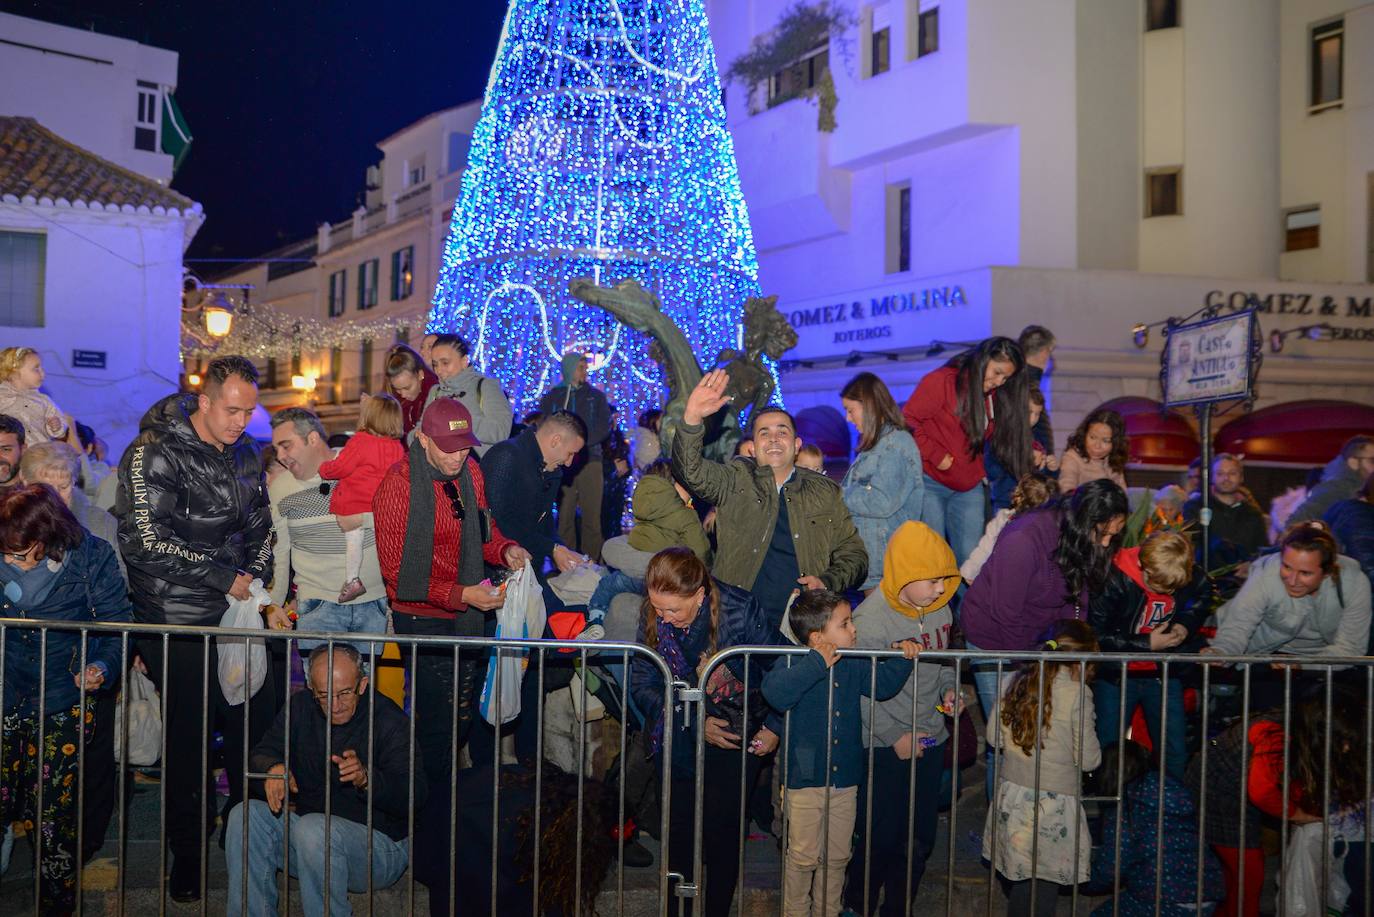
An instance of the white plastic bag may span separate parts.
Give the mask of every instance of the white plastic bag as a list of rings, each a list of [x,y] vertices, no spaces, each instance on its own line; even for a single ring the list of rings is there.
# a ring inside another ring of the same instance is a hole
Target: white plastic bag
[[[157,762],[161,752],[162,726],[158,694],[149,678],[132,667],[128,673],[116,707],[114,753],[115,761],[120,762],[124,735],[123,719],[128,716],[128,741],[127,764],[134,766],[151,766]]]
[[[268,663],[265,640],[260,638],[218,637],[218,675],[223,693],[229,705],[236,706],[244,703],[261,688],[266,678]],[[221,619],[220,626],[224,628],[257,630],[264,628],[260,609],[270,601],[261,579],[254,579],[250,586],[250,597],[246,600],[230,599],[228,608]],[[251,680],[245,688],[246,679]]]
[[[1321,890],[1323,843],[1323,825],[1320,821],[1293,826],[1290,832],[1287,852],[1279,880],[1286,913],[1292,917],[1316,917],[1328,913],[1342,914],[1351,891],[1344,877],[1344,859],[1347,846],[1343,838],[1334,832],[1330,833],[1333,850],[1329,852],[1327,872],[1328,884],[1325,896]]]
[[[546,622],[546,612],[542,591],[530,563],[526,562],[507,582],[504,604],[497,611],[496,638],[537,639],[542,638]],[[528,651],[513,649],[498,649],[491,653],[480,701],[480,710],[485,720],[493,726],[507,723],[519,716],[521,683],[528,663]]]

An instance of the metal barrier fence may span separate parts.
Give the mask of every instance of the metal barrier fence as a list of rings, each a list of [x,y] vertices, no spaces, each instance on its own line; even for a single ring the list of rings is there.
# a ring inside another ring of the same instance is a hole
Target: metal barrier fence
[[[500,831],[521,816],[533,820],[532,913],[541,913],[540,870],[550,868],[544,859],[540,818],[545,784],[546,689],[555,680],[550,674],[574,665],[584,674],[590,667],[607,666],[625,690],[617,730],[618,771],[607,775],[617,786],[612,824],[624,825],[627,809],[631,688],[636,662],[643,663],[661,684],[665,723],[655,767],[660,769],[659,851],[655,863],[656,896],[648,909],[661,915],[704,911],[712,877],[705,867],[704,845],[732,841],[707,824],[708,790],[714,793],[722,785],[713,781],[707,755],[707,720],[717,699],[702,687],[712,684],[713,676],[727,670],[735,672],[741,688],[741,723],[748,724],[757,710],[759,681],[770,667],[795,665],[806,649],[731,647],[713,657],[700,672],[696,686],[675,678],[662,658],[638,644],[386,635],[385,642],[399,644],[412,687],[416,671],[416,650],[442,653],[458,682],[460,666],[474,657],[485,661],[491,653],[528,653],[528,667],[523,678],[538,702],[520,715],[535,717],[533,807],[518,813],[502,810],[502,759],[499,741],[492,742],[491,851],[499,851]],[[1164,655],[1128,656],[1102,653],[977,653],[945,650],[922,652],[912,675],[909,723],[918,723],[922,679],[940,676],[938,666],[951,670],[956,689],[976,668],[999,683],[1021,665],[1035,668],[1039,674],[1035,738],[1041,741],[1040,712],[1047,700],[1046,666],[1067,664],[1082,685],[1095,667],[1099,679],[1114,671],[1123,686],[1134,663],[1156,663],[1161,692],[1173,676],[1185,675],[1195,682],[1203,703],[1191,721],[1200,739],[1192,766],[1200,773],[1196,850],[1192,854],[1196,887],[1190,904],[1199,914],[1216,898],[1203,892],[1203,861],[1208,857],[1208,819],[1218,817],[1208,791],[1218,784],[1220,754],[1213,736],[1222,718],[1248,736],[1251,724],[1268,717],[1283,731],[1280,799],[1286,800],[1297,783],[1299,763],[1293,760],[1295,699],[1303,681],[1316,690],[1325,728],[1320,731],[1321,813],[1333,808],[1333,765],[1345,775],[1357,771],[1363,780],[1362,800],[1374,798],[1374,658],[1322,658],[1320,668],[1300,659],[1307,668],[1271,668],[1295,661],[1293,658]],[[203,673],[200,704],[202,723],[211,723],[211,670],[219,646],[227,641],[264,641],[291,657],[303,641],[322,641],[326,646],[369,641],[369,635],[104,625],[0,618],[0,686],[6,684],[6,651],[10,640],[36,640],[39,658],[47,659],[50,640],[76,631],[82,637],[68,668],[74,674],[87,668],[89,638],[108,634],[119,640],[119,666],[127,672],[136,641],[161,648],[159,683],[167,685],[171,641],[200,654]],[[904,915],[936,909],[928,880],[921,889],[920,872],[936,851],[919,849],[917,844],[918,752],[914,750],[905,766],[904,817],[907,857],[895,868],[901,870]],[[1118,803],[1126,797],[1124,765],[1118,759],[1114,793],[1080,794],[1079,800],[1099,807],[1099,822],[1115,822],[1115,844],[1110,852],[1112,887],[1092,896],[1110,903],[1114,914],[1132,877],[1122,875],[1122,858],[1139,852],[1122,848],[1124,806]],[[582,831],[587,822],[588,726],[585,716],[577,720],[574,860],[575,911],[581,913],[583,899],[583,852],[591,846]],[[874,810],[885,816],[883,800],[866,791],[862,810],[863,829],[852,838],[854,850],[864,855],[863,877],[846,889],[860,914],[876,913],[881,892],[872,883]],[[674,830],[674,741],[683,741],[685,728],[691,744],[690,874],[672,864],[684,860],[683,852],[672,847],[675,833],[680,839],[686,826]],[[750,786],[747,780],[750,736],[742,734],[739,749],[738,810],[729,829],[735,841],[723,845],[733,851],[737,848],[736,882],[728,891],[743,913],[745,904],[746,826]],[[943,912],[970,913],[967,895],[956,901],[956,861],[960,858],[959,818],[961,793],[957,772],[948,791]],[[1174,852],[1161,843],[1165,827],[1165,758],[1161,753],[1157,764],[1158,788],[1154,829],[1154,887],[1151,895],[1157,913],[1165,913],[1164,858]],[[127,847],[126,781],[117,779],[115,911],[126,914]],[[457,763],[460,749],[459,709],[454,709],[448,731],[449,752],[455,765],[448,815],[450,864],[460,844],[484,841],[458,834],[461,800],[457,791]],[[625,832],[617,832],[616,853],[601,886],[604,895],[614,890],[615,913],[639,911],[626,900]],[[162,781],[158,794],[158,913],[166,913],[167,885],[168,781]],[[832,774],[835,719],[858,714],[857,710],[838,709],[832,680],[827,677],[824,774]],[[1349,855],[1363,861],[1360,913],[1370,915],[1371,826],[1364,818],[1360,838],[1345,837],[1347,844],[1362,841],[1362,849]],[[414,839],[416,819],[414,775],[418,766],[416,718],[409,718],[407,836]],[[867,665],[868,696],[877,689],[879,663],[902,655],[892,650],[841,650],[841,657]],[[86,799],[86,730],[79,730],[76,787],[77,850],[82,849],[81,824]],[[781,716],[780,744],[775,759],[782,770],[781,784],[787,786],[786,759],[795,742],[813,741],[817,736],[794,735],[791,712]],[[831,791],[825,791],[820,825],[820,900],[825,900],[830,845],[825,841],[831,819]],[[290,819],[285,819],[277,894],[290,910]],[[875,779],[874,717],[869,717],[861,755],[864,761],[862,783],[871,788]],[[209,771],[209,741],[204,733],[200,737],[162,734],[161,760],[165,762],[172,742],[199,741],[202,771]],[[246,741],[239,760],[241,799],[249,799],[251,782],[273,778],[250,770],[250,750]],[[1248,811],[1247,778],[1252,763],[1249,754],[1241,754],[1234,807],[1239,814]],[[284,764],[290,772],[291,671],[281,672],[285,734],[288,737]],[[995,870],[980,874],[982,909],[990,915],[1001,904],[994,883]],[[1336,720],[1356,724],[1357,747],[1332,747]],[[497,900],[499,857],[490,857],[490,914],[514,912]],[[38,781],[33,835],[43,837],[44,796],[59,790]],[[1262,679],[1270,681],[1267,693],[1278,700],[1277,713],[1267,713],[1251,696]],[[1075,730],[1078,749],[1086,746],[1091,725],[1088,706],[1080,706]],[[1239,714],[1219,713],[1215,708],[1222,681],[1233,691]],[[1236,914],[1246,910],[1246,857],[1238,858]],[[1118,691],[1118,742],[1125,738],[1130,711],[1127,690]],[[1030,860],[1033,871],[1041,855],[1039,833],[1040,806],[1032,814]],[[315,695],[325,710],[334,710],[336,700],[332,666],[338,657],[330,652],[328,686],[323,697]],[[1169,731],[1170,706],[1162,696],[1155,745],[1159,749]],[[405,912],[417,909],[414,869],[408,869],[404,880]],[[1243,813],[1239,819],[1237,848],[1243,851],[1255,839],[1246,833],[1257,829]],[[994,748],[990,764],[994,785],[1002,778],[1007,751]],[[374,705],[367,705],[367,761],[374,761]],[[1071,860],[1076,864],[1084,845],[1092,847],[1092,837],[1083,837],[1075,822]],[[123,718],[122,756],[115,764],[121,776],[127,767],[129,716]],[[996,864],[998,845],[1008,841],[999,835],[996,818],[985,841]],[[363,658],[374,673],[381,657],[381,641],[367,645]],[[45,710],[49,686],[45,665],[38,676],[38,710]],[[248,863],[248,805],[242,808],[241,862]],[[1288,821],[1279,821],[1279,855],[1286,861],[1290,843]],[[1087,894],[1073,882],[1066,899],[1078,914]],[[75,860],[76,912],[83,908],[81,856]],[[374,782],[365,785],[368,829],[373,829]],[[1331,818],[1322,818],[1322,850],[1330,851],[1333,838]],[[788,852],[788,809],[783,807],[781,872]],[[1328,857],[1321,857],[1319,887],[1326,890],[1332,879]],[[448,882],[449,908],[453,911],[461,892],[450,869]],[[1034,755],[1034,786],[1029,788],[1038,798],[1041,790],[1041,755]],[[955,715],[949,740],[957,749],[962,730],[970,728]],[[209,875],[208,853],[200,857],[200,887],[207,892]],[[33,898],[38,911],[43,869],[36,868],[33,877]],[[495,719],[501,721],[500,665],[496,667]],[[1033,910],[1046,892],[1037,882],[1030,885],[1030,906]],[[235,710],[245,734],[250,726],[249,704]],[[37,717],[37,747],[43,749],[47,717]],[[326,850],[331,823],[331,795],[325,794]],[[372,914],[377,890],[367,881],[366,911]],[[325,752],[328,754],[333,729],[332,717],[325,716]],[[246,901],[250,876],[246,867],[237,879]],[[0,762],[7,760],[8,718],[5,734],[0,734]],[[201,836],[210,834],[211,817],[201,808]],[[79,709],[85,710],[89,699],[84,683],[79,688]],[[580,680],[582,710],[587,706],[587,679]],[[163,722],[167,723],[168,691],[160,699]],[[209,894],[201,894],[200,913],[208,913]],[[1354,699],[1351,707],[1336,707],[1337,698]],[[330,861],[326,856],[324,887],[328,889]],[[1312,748],[1300,749],[1309,765],[1314,752]],[[1288,913],[1283,896],[1278,901],[1278,914]],[[369,877],[373,865],[371,844],[367,853]],[[711,761],[725,760],[712,752]]]
[[[475,656],[485,662],[490,654],[523,653],[529,658],[524,680],[531,681],[540,701],[534,711],[521,711],[536,718],[532,809],[523,813],[501,813],[502,756],[499,738],[492,743],[492,851],[498,850],[498,836],[505,820],[532,816],[534,845],[532,886],[533,913],[540,913],[540,871],[551,867],[544,860],[540,818],[544,799],[545,679],[550,671],[575,665],[585,672],[590,664],[618,664],[626,679],[633,679],[631,662],[644,659],[662,680],[665,715],[671,723],[676,685],[661,658],[640,645],[605,642],[537,641],[400,635],[332,634],[283,631],[212,629],[172,626],[116,625],[31,619],[0,619],[0,686],[6,685],[5,660],[10,640],[36,640],[39,659],[47,659],[49,639],[76,631],[81,638],[68,669],[74,673],[86,671],[90,638],[106,635],[119,639],[120,671],[128,672],[135,648],[130,641],[160,649],[161,668],[148,673],[160,685],[166,685],[173,641],[200,654],[203,671],[200,706],[203,731],[213,725],[211,681],[219,646],[240,641],[245,648],[260,641],[285,651],[288,660],[303,642],[319,641],[326,647],[361,643],[368,648],[360,654],[369,671],[375,673],[386,642],[400,645],[407,676],[407,709],[412,704],[418,653],[426,650],[450,655],[455,683],[461,666]],[[75,791],[76,850],[74,864],[77,914],[82,912],[82,829],[88,778],[86,770],[88,729],[79,729],[76,752],[79,763]],[[128,830],[125,780],[117,779],[115,913],[127,914],[126,890]],[[166,913],[168,893],[168,783],[163,779],[159,785],[158,861],[158,914]],[[455,703],[449,734],[451,760],[455,762],[449,817],[450,862],[465,839],[457,836],[460,797],[456,791],[460,712]],[[581,911],[585,767],[576,769],[575,895]],[[407,838],[416,839],[415,781],[417,761],[416,717],[409,716]],[[285,815],[290,789],[283,805],[282,851],[277,889],[280,905],[290,912],[290,820]],[[618,732],[618,775],[618,795],[615,825],[626,823],[627,718],[622,714]],[[613,869],[614,886],[608,878],[602,891],[614,887],[617,913],[625,913],[625,832],[618,831]],[[286,735],[283,765],[291,774],[291,671],[289,665],[281,675],[284,691],[280,709]],[[163,728],[159,764],[166,764],[170,744],[200,740],[200,769],[208,774],[210,736],[174,736]],[[246,906],[248,900],[249,806],[239,807],[242,817],[240,894]],[[36,849],[44,835],[44,797],[61,791],[39,779],[31,835]],[[250,799],[250,784],[278,777],[249,770],[250,743],[242,742],[240,799]],[[200,914],[209,909],[208,852],[202,844],[199,868]],[[335,709],[334,665],[338,655],[330,651],[327,689],[315,699],[330,712]],[[492,694],[494,720],[504,722],[501,666],[496,666]],[[123,775],[128,767],[129,716],[124,715],[116,774]],[[373,844],[367,846],[366,913],[374,913]],[[497,899],[499,857],[491,856],[491,914],[509,913]],[[376,762],[374,739],[376,704],[367,704],[367,762]],[[660,832],[666,858],[671,784],[664,783]],[[405,880],[405,913],[416,913],[415,870],[407,868]],[[659,872],[655,911],[666,914],[668,897],[666,869]],[[577,761],[585,765],[588,746],[587,721],[581,717],[576,749]],[[33,871],[33,912],[41,913],[42,858]],[[46,711],[48,691],[47,665],[39,670],[37,710]],[[325,793],[324,848],[329,849],[334,794]],[[374,829],[374,782],[366,780],[367,831]],[[44,749],[48,716],[37,716],[36,748]],[[234,708],[246,736],[250,726],[250,703]],[[325,716],[325,756],[332,748],[333,717]],[[459,890],[449,871],[449,912],[454,912]],[[212,825],[201,800],[201,837],[211,836]],[[674,728],[664,729],[663,756],[671,758]],[[331,858],[324,857],[325,908],[327,914]],[[82,680],[78,689],[80,710],[87,710],[90,697]],[[167,726],[168,690],[160,692],[161,720]],[[9,725],[0,736],[0,761],[6,761]],[[251,653],[244,683],[253,680]],[[587,686],[583,679],[581,705],[587,707]],[[374,678],[367,693],[377,692]],[[314,690],[307,671],[307,690]],[[324,762],[326,774],[337,774]]]
[[[1321,797],[1322,851],[1332,851],[1332,765],[1357,770],[1363,779],[1358,837],[1344,837],[1345,844],[1363,843],[1362,858],[1362,907],[1345,912],[1371,915],[1371,824],[1364,809],[1374,797],[1374,657],[1311,658],[1246,656],[1045,652],[1003,653],[934,650],[922,652],[912,675],[910,723],[917,723],[921,678],[933,677],[928,662],[952,667],[956,687],[970,669],[984,669],[1001,689],[1018,667],[1033,667],[1039,674],[1033,747],[1042,747],[1041,715],[1046,701],[1045,666],[1068,664],[1079,684],[1086,682],[1092,669],[1099,678],[1110,673],[1119,678],[1116,743],[1127,741],[1131,727],[1125,685],[1133,666],[1145,663],[1157,665],[1160,696],[1158,734],[1151,739],[1156,749],[1158,783],[1154,835],[1153,913],[1172,913],[1163,886],[1166,768],[1162,745],[1169,730],[1170,707],[1163,694],[1172,678],[1187,674],[1195,681],[1201,701],[1195,721],[1200,747],[1190,755],[1190,769],[1199,775],[1194,893],[1180,905],[1187,911],[1205,914],[1218,903],[1216,895],[1204,896],[1204,862],[1209,853],[1207,818],[1219,804],[1208,767],[1217,756],[1215,694],[1228,685],[1239,692],[1230,699],[1240,704],[1239,714],[1226,719],[1248,737],[1252,723],[1269,716],[1282,728],[1281,799],[1288,800],[1294,783],[1292,749],[1295,678],[1301,678],[1323,706],[1325,729],[1321,730]],[[720,668],[733,666],[743,689],[743,722],[747,724],[761,667],[750,664],[759,660],[789,666],[810,650],[735,646],[715,655],[699,677],[705,685]],[[1115,840],[1111,852],[1111,888],[1098,890],[1113,915],[1120,911],[1123,884],[1122,849],[1125,783],[1123,758],[1118,757],[1113,794],[1080,794],[1079,801],[1099,806],[1099,820],[1114,820]],[[705,763],[707,703],[699,703],[696,713],[696,817],[693,856],[694,876],[702,877],[704,844],[720,842],[705,821],[707,787],[714,785]],[[921,900],[912,882],[916,864],[917,753],[912,754],[907,768],[905,894],[902,912],[907,916],[936,910]],[[950,784],[943,912],[972,913],[972,908],[956,903],[955,888],[960,787],[958,778]],[[876,913],[880,901],[870,884],[871,868],[864,868],[858,883],[852,873],[848,877],[846,905],[859,915]],[[827,676],[824,774],[832,774],[835,718],[859,712],[835,709],[835,688],[840,684]],[[840,658],[860,660],[868,666],[868,695],[875,693],[879,661],[903,658],[898,650],[840,650]],[[863,829],[852,838],[856,853],[862,850],[865,863],[871,863],[875,794],[864,794]],[[1359,748],[1332,749],[1333,715],[1337,713],[1360,735]],[[1279,702],[1268,711],[1251,703],[1253,674],[1273,675],[1268,694]],[[734,828],[742,837],[747,820],[744,775],[749,746],[746,736],[740,743],[740,807]],[[1236,812],[1254,810],[1246,791],[1251,755],[1240,754]],[[870,714],[864,739],[865,783],[874,785],[874,720]],[[1247,913],[1244,854],[1238,860],[1236,900],[1230,902],[1231,913]],[[1082,750],[1091,728],[1089,704],[1080,704],[1073,742]],[[1041,805],[1036,805],[1032,819],[1030,862],[1033,876],[1038,869]],[[732,890],[741,914],[745,912],[744,889],[745,846],[740,844],[736,870],[742,881]],[[998,786],[1006,753],[998,742],[990,751],[991,786]],[[995,865],[999,843],[1005,843],[995,818],[984,822],[993,829],[983,840]],[[987,873],[983,910],[991,916],[999,902],[994,890],[995,867]],[[1287,862],[1290,829],[1288,819],[1278,820],[1280,864]],[[791,712],[785,714],[778,761],[785,762],[792,738]],[[1250,819],[1241,813],[1236,847],[1243,851],[1258,838],[1245,836]],[[824,900],[829,843],[820,843],[820,900]],[[1319,887],[1324,894],[1331,881],[1330,856],[1321,856]],[[1074,915],[1080,912],[1081,883],[1073,882],[1067,897]],[[1083,844],[1090,844],[1074,823],[1072,860],[1077,864]],[[677,890],[680,897],[702,897],[700,882],[688,882]],[[831,814],[831,791],[826,791],[820,833],[826,836]],[[1033,793],[1040,800],[1042,755],[1035,754]],[[1354,709],[1332,710],[1338,684],[1343,698],[1354,701]],[[958,749],[962,719],[955,715],[948,741]],[[1042,883],[1030,883],[1029,912],[1034,913]],[[1306,913],[1325,913],[1325,901],[1311,901]],[[1289,914],[1288,901],[1279,893],[1276,913]],[[784,805],[782,833],[784,851],[790,842]],[[830,914],[816,903],[814,913]]]

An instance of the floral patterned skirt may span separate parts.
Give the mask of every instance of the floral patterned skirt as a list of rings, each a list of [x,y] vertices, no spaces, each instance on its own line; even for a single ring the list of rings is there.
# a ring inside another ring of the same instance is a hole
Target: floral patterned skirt
[[[83,723],[89,743],[94,720],[91,703],[83,715],[78,706],[48,716],[43,725],[42,752],[39,756],[39,722],[34,714],[7,713],[3,719],[3,758],[0,763],[0,825],[18,821],[32,834],[37,823],[41,846],[39,859],[41,914],[66,913],[75,909],[76,891],[76,863],[81,854],[77,844],[78,826],[78,795],[80,735]],[[39,812],[38,781],[43,783],[42,808]]]
[[[1077,796],[1044,791],[1037,794],[1033,789],[1002,780],[988,812],[983,839],[982,855],[990,860],[998,872],[1014,882],[1034,878],[1066,885],[1087,881],[1090,875],[1092,839],[1085,814]],[[1075,857],[1075,826],[1077,830],[1077,853]],[[993,840],[994,830],[996,834],[995,851]]]

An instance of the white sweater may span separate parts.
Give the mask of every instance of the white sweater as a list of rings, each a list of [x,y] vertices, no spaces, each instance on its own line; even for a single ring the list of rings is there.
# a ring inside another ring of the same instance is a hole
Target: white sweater
[[[329,508],[329,496],[320,493],[320,476],[299,482],[289,472],[277,476],[268,489],[276,541],[274,549],[274,573],[270,593],[273,604],[285,602],[290,571],[294,570],[298,599],[317,599],[335,603],[345,580],[345,540],[343,532]],[[379,567],[371,514],[367,514],[364,532],[364,551],[359,576],[367,591],[350,605],[386,598],[386,590]]]

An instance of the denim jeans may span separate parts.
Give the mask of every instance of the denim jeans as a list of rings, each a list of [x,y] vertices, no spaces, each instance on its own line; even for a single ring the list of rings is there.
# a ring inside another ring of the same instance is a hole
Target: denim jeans
[[[967,491],[954,491],[925,474],[921,520],[947,541],[954,552],[957,565],[962,565],[976,547],[984,532],[986,521],[984,489],[981,484]]]
[[[225,850],[228,871],[227,914],[254,917],[278,912],[278,869],[282,861],[283,826],[289,817],[289,873],[299,879],[301,904],[305,917],[328,914],[332,917],[352,914],[347,893],[390,887],[404,874],[408,860],[407,845],[375,830],[371,831],[372,869],[369,877],[367,866],[369,832],[366,826],[337,816],[329,820],[328,845],[330,860],[327,908],[325,881],[326,820],[322,814],[275,816],[263,800],[248,801],[248,860],[243,860],[243,804],[236,806],[227,817]],[[244,874],[247,878],[247,899],[243,899]]]
[[[1163,704],[1161,704],[1161,680],[1157,677],[1127,677],[1125,683],[1127,728],[1137,703],[1143,708],[1152,746],[1160,749],[1160,725],[1162,708],[1167,705],[1168,730],[1163,745],[1166,774],[1182,781],[1188,760],[1183,689],[1181,682],[1174,678],[1168,680]],[[1099,677],[1093,684],[1096,729],[1099,741],[1103,747],[1119,741],[1122,728],[1120,721],[1120,705],[1121,689],[1118,682]]]
[[[996,662],[975,662],[970,665],[973,672],[977,694],[985,717],[990,721],[1001,693]],[[986,776],[986,789],[989,800],[993,797],[994,781],[995,746],[989,741],[985,750]],[[1009,676],[1013,670],[1012,666],[1004,664],[1002,672],[1003,679]],[[966,649],[971,652],[982,652],[974,644],[966,641]]]
[[[320,599],[303,599],[298,602],[297,629],[304,632],[385,634],[387,630],[387,617],[388,605],[385,597],[370,601],[344,605]],[[383,650],[383,642],[372,643],[352,641],[353,645],[365,658],[371,645],[379,658]],[[303,651],[308,651],[322,644],[320,640],[300,640],[298,646]]]

